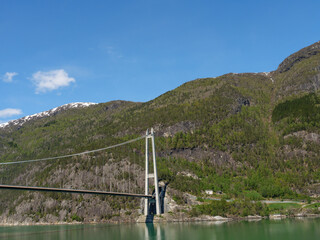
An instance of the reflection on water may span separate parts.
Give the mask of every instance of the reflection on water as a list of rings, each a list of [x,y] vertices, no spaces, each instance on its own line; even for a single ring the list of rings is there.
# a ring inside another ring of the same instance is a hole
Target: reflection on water
[[[248,240],[255,239],[264,240],[268,239],[295,240],[302,239],[307,240],[320,239],[320,219],[288,219],[279,221],[264,220],[257,222],[219,222],[185,223],[147,224],[98,224],[94,225],[90,224],[77,225],[45,226],[0,227],[0,239],[25,240],[78,240],[91,239],[98,240],[119,239],[130,240],[135,239],[158,240],[180,239],[183,240],[207,239],[214,240],[229,240],[234,239],[239,240],[243,239]]]
[[[145,236],[142,238],[136,238],[139,239],[156,240],[171,239],[192,240],[196,239],[225,240],[239,240],[243,239],[248,240],[265,240],[269,239],[294,240],[299,240],[303,239],[307,240],[320,239],[320,227],[319,229],[320,219],[288,219],[280,221],[266,220],[259,221],[223,222],[209,222],[187,223],[175,223],[157,224],[137,225],[137,227],[145,229]]]
[[[163,228],[162,231],[159,224],[155,225],[151,223],[147,223],[149,224],[144,225],[145,231],[145,239],[148,240],[154,239],[158,240],[163,239],[165,239],[160,236],[163,236]]]

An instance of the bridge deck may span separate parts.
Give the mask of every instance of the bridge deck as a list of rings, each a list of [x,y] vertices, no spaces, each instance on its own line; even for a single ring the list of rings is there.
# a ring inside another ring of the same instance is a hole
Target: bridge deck
[[[127,193],[110,192],[104,191],[95,191],[89,190],[71,189],[55,188],[39,187],[23,186],[9,185],[0,185],[0,189],[22,190],[33,191],[55,192],[66,193],[73,193],[84,194],[103,195],[122,196],[131,197],[148,198],[152,198],[152,195],[137,194]]]

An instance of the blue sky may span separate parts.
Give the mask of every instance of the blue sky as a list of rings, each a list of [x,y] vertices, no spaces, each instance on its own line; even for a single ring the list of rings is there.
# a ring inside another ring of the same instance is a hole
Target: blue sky
[[[113,100],[148,101],[167,91],[174,89],[183,83],[197,78],[214,77],[231,72],[262,72],[275,70],[283,59],[294,52],[319,40],[320,4],[318,0],[291,1],[273,0],[265,1],[253,0],[231,1],[199,0],[195,1],[187,0],[121,0],[117,1],[105,0],[2,0],[0,6],[0,123],[50,109],[70,102],[105,102]]]

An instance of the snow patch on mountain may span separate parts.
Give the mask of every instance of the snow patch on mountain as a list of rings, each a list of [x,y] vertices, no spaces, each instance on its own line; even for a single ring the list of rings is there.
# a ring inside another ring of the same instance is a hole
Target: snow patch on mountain
[[[9,122],[4,122],[6,123],[0,123],[0,128],[3,128],[7,126],[8,124],[9,126]]]
[[[66,104],[47,111],[31,115],[15,120],[12,120],[8,122],[0,124],[0,128],[4,128],[8,126],[21,126],[25,123],[31,120],[42,118],[54,115],[61,111],[74,108],[82,108],[97,104],[98,103],[84,102],[76,102],[74,103]]]

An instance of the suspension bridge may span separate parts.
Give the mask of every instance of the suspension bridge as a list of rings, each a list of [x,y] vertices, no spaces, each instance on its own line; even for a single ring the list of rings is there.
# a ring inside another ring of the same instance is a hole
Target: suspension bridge
[[[151,131],[147,130],[145,135],[134,139],[110,146],[93,150],[59,156],[35,159],[6,162],[0,162],[0,173],[1,180],[0,189],[18,190],[48,192],[71,193],[83,194],[104,195],[141,198],[144,199],[144,215],[163,213],[163,194],[159,185],[157,167],[154,130],[152,128]],[[131,144],[135,144],[139,141],[141,145],[135,147],[131,150],[126,149],[124,150],[133,153],[133,160],[128,157],[122,156],[117,149],[122,148]],[[52,174],[51,181],[45,180],[37,176],[37,170],[44,175]],[[7,177],[9,172],[19,172],[19,177],[11,176]],[[64,165],[68,169],[67,173],[61,169]],[[44,186],[31,186],[36,183],[46,185]],[[91,155],[99,153],[105,157]],[[34,176],[30,178],[30,173],[35,171]],[[92,189],[83,189],[84,185]],[[151,187],[155,189],[150,194]],[[29,167],[20,167],[29,164]],[[49,181],[53,186],[48,186]],[[101,159],[107,159],[106,163]],[[97,164],[91,164],[95,160]],[[145,179],[140,182],[139,178]],[[91,174],[92,170],[96,175]],[[26,184],[21,184],[24,180]],[[97,179],[100,175],[100,181]],[[143,153],[143,147],[145,148]]]

